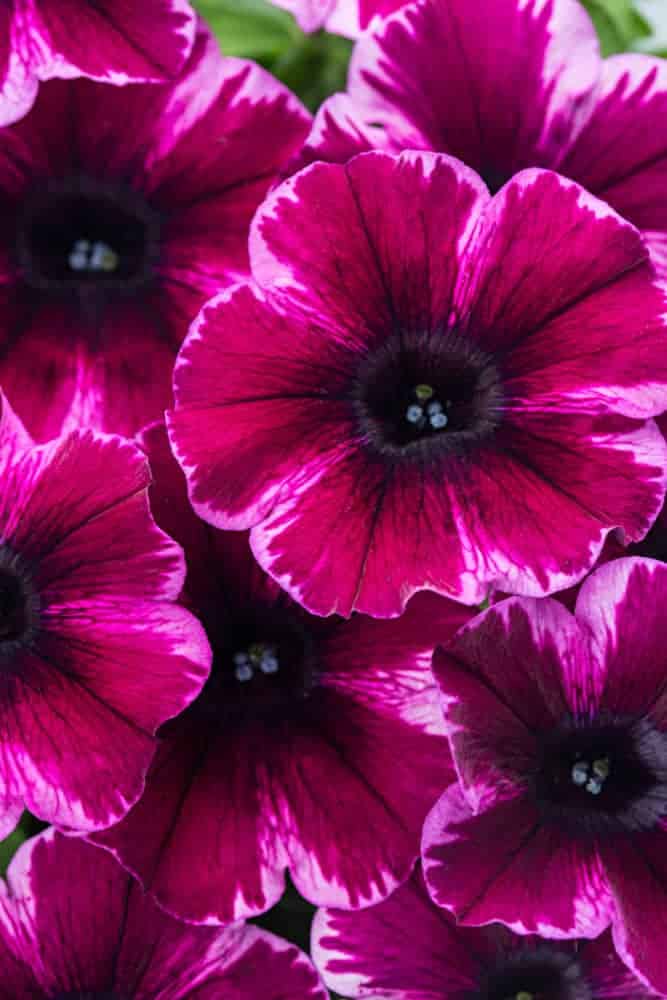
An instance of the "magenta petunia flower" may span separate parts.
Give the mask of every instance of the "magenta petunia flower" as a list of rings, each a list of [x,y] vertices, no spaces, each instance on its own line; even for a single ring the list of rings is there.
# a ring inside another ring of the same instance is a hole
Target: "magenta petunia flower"
[[[33,447],[5,400],[0,397],[0,826],[0,836],[6,835],[24,806],[41,819],[83,831],[106,826],[122,817],[143,791],[145,775],[155,751],[155,731],[163,722],[182,711],[198,694],[209,673],[211,653],[201,626],[186,610],[174,604],[183,583],[183,557],[180,548],[157,527],[148,508],[147,489],[150,479],[147,461],[133,444],[118,438],[77,431],[46,446]]]
[[[407,0],[271,0],[274,4],[292,13],[303,31],[310,32],[323,28],[330,32],[355,38],[367,27],[375,16],[385,16],[392,13],[403,5]]]
[[[160,81],[176,76],[191,50],[195,32],[195,16],[188,0],[144,0],[139,4],[126,0],[5,0],[0,9],[0,125],[7,125],[27,112],[34,102],[40,81],[55,77],[65,78],[83,75],[112,84],[124,84],[131,81]]]
[[[548,937],[595,936],[612,921],[616,950],[629,967],[661,994],[667,993],[667,889],[667,704],[665,694],[667,671],[661,598],[667,593],[667,567],[653,560],[626,558],[607,563],[582,584],[573,617],[559,602],[511,598],[478,617],[433,658],[460,783],[448,788],[426,822],[423,844],[426,880],[435,902],[453,911],[460,923],[479,925],[498,920],[521,933],[538,933]]]
[[[333,910],[319,910],[314,919],[312,954],[328,986],[347,997],[361,997],[372,1000],[494,1000],[645,1000],[656,995],[644,987],[618,958],[608,931],[595,940],[559,941],[516,935],[498,923],[482,929],[458,926],[449,912],[434,905],[425,889],[419,867],[410,880],[379,905],[355,913]]]
[[[624,54],[601,60],[596,32],[583,6],[573,0],[415,0],[375,27],[357,43],[351,62],[347,93],[324,103],[298,164],[323,159],[338,162],[376,145],[396,151],[406,148],[441,151],[457,156],[483,176],[493,193],[520,169],[533,166],[552,168],[580,183],[646,233],[662,271],[667,275],[667,134],[660,124],[667,112],[667,65],[664,60],[640,54]]]
[[[175,83],[114,87],[81,79],[45,83],[31,112],[16,125],[0,130],[0,197],[4,210],[0,239],[0,382],[31,433],[41,441],[81,424],[127,435],[162,415],[171,398],[171,373],[178,348],[200,306],[224,285],[248,273],[247,242],[249,220],[288,157],[294,152],[308,127],[309,117],[296,98],[261,68],[249,62],[221,56],[214,40],[202,25],[191,58]]]
[[[0,962],[3,974],[0,996],[5,1000],[51,1000],[55,997],[82,1000],[223,1000],[326,1000],[327,995],[309,958],[289,942],[255,927],[240,925],[225,929],[187,926],[164,914],[109,854],[75,838],[67,838],[51,829],[21,846],[11,863],[0,896]]]
[[[157,522],[185,545],[189,570],[183,599],[200,614],[215,653],[211,680],[188,712],[161,730],[162,744],[148,778],[145,795],[121,824],[93,838],[111,849],[170,913],[195,922],[226,922],[268,909],[283,892],[286,867],[304,897],[344,908],[375,902],[408,876],[417,853],[424,818],[453,773],[429,664],[438,635],[449,635],[471,616],[469,610],[430,594],[414,600],[399,621],[387,623],[358,618],[348,621],[314,619],[288,598],[252,559],[246,534],[215,531],[195,516],[188,504],[183,476],[170,454],[163,427],[153,427],[144,438],[156,481],[151,496]]]
[[[441,155],[368,153],[345,166],[313,164],[272,193],[255,217],[250,237],[253,273],[262,290],[240,286],[206,305],[183,348],[175,373],[176,410],[170,416],[171,440],[188,477],[192,502],[200,515],[220,528],[251,529],[251,548],[262,566],[297,600],[314,613],[398,615],[411,593],[427,587],[471,604],[482,601],[490,587],[536,595],[567,587],[592,567],[610,527],[621,526],[631,541],[644,535],[658,512],[664,490],[665,442],[650,418],[667,405],[664,303],[638,231],[576,185],[547,171],[525,171],[491,199],[476,175],[457,161]]]

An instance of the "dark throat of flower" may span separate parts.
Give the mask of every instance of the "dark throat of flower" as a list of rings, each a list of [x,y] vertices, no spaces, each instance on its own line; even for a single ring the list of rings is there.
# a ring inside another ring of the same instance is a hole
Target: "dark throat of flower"
[[[479,991],[472,996],[469,1000],[592,1000],[593,994],[575,954],[546,943],[537,947],[520,947],[514,952],[502,955],[494,966],[483,973]]]
[[[667,735],[655,729],[647,718],[633,719],[604,717],[591,721],[566,720],[559,729],[543,737],[533,788],[544,822],[557,825],[575,837],[604,837],[650,830],[667,814]]]
[[[50,1000],[127,1000],[123,995],[115,991],[73,991],[75,992],[60,993],[50,998]]]
[[[352,399],[357,423],[363,439],[372,452],[389,460],[414,459],[421,460],[449,454],[465,454],[492,437],[500,422],[502,413],[502,388],[499,370],[488,355],[483,353],[465,332],[452,329],[447,331],[413,333],[402,331],[391,335],[377,348],[371,351],[358,371],[352,389]]]
[[[316,685],[318,676],[317,641],[300,611],[279,598],[274,605],[258,603],[234,610],[231,616],[221,615],[215,602],[199,611],[214,652],[211,674],[201,694],[189,710],[190,714],[203,719],[224,719],[232,725],[259,720],[267,724],[284,722],[301,709]]]
[[[111,296],[134,295],[153,281],[159,253],[160,218],[142,196],[128,185],[76,176],[57,181],[51,181],[27,194],[17,220],[16,252],[18,269],[28,289],[40,293],[49,300],[76,301],[84,310],[97,309]]]
[[[39,599],[31,580],[30,575],[20,559],[7,544],[0,542],[0,661],[7,662],[18,649],[29,644],[36,634],[39,623]]]

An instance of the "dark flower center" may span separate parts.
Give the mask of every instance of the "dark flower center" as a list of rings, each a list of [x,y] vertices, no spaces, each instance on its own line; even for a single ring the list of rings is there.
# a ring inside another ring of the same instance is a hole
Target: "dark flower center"
[[[0,543],[0,659],[10,655],[18,646],[26,644],[35,632],[38,623],[39,609],[39,602],[31,584],[30,579],[20,560],[7,545]]]
[[[128,187],[96,181],[86,177],[76,177],[46,185],[44,189],[35,190],[26,198],[18,225],[17,244],[19,265],[26,283],[31,287],[54,292],[72,292],[86,295],[92,291],[131,290],[143,286],[151,279],[158,252],[159,226],[158,216],[138,193]]]
[[[497,966],[486,973],[479,992],[475,995],[474,1000],[591,1000],[592,993],[582,973],[581,967],[575,956],[546,945],[531,949],[521,948],[515,953],[504,956]]]
[[[214,653],[211,674],[202,692],[191,708],[191,713],[200,717],[220,719],[222,715],[231,722],[260,717],[267,721],[281,721],[304,702],[316,684],[315,640],[297,610],[283,607],[280,599],[275,606],[256,606],[246,609],[227,623],[213,613],[203,612],[202,616]]]
[[[365,360],[353,388],[353,401],[360,429],[369,446],[384,455],[404,456],[411,454],[418,456],[433,452],[462,452],[489,437],[500,423],[502,396],[499,372],[487,355],[462,333],[452,330],[421,334],[400,333],[390,337]]]
[[[60,993],[53,997],[52,1000],[126,1000],[121,994],[111,991],[83,991],[79,992],[75,991],[67,993]]]
[[[582,725],[570,721],[544,739],[535,784],[536,797],[546,820],[582,835],[601,835],[652,829],[667,812],[667,735],[654,729],[647,720],[610,720]]]

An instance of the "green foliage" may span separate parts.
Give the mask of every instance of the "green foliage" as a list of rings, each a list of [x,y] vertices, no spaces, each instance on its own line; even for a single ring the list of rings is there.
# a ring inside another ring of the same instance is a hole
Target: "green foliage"
[[[24,841],[45,829],[47,825],[27,812],[24,812],[15,830],[4,840],[0,842],[0,875],[4,876],[11,859]]]
[[[304,34],[290,14],[262,0],[195,0],[195,5],[213,29],[224,53],[253,59],[261,63],[299,95],[307,106],[314,110],[333,92],[344,89],[351,45],[348,40],[321,32],[311,35]]]
[[[649,37],[651,33],[650,26],[638,11],[630,0],[583,0],[584,5],[590,13],[600,38],[603,54],[607,55],[632,49],[640,39]]]

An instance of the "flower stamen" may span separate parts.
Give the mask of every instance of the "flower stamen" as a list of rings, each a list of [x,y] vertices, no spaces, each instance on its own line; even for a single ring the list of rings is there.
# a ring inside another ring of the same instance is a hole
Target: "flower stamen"
[[[571,768],[571,779],[576,786],[581,787],[593,795],[600,795],[605,781],[610,775],[610,763],[608,755],[595,759],[592,763],[578,758]]]
[[[71,270],[80,272],[81,271],[113,273],[118,269],[120,262],[119,256],[109,245],[102,241],[91,242],[85,239],[79,239],[75,243],[68,257],[68,263]]]
[[[275,647],[261,643],[253,643],[244,651],[240,651],[234,654],[233,659],[235,667],[234,672],[237,680],[243,683],[252,680],[257,670],[264,674],[274,674],[278,672],[280,666]]]
[[[411,402],[406,411],[406,420],[419,430],[442,430],[448,425],[449,419],[440,401],[434,398],[434,388],[427,384],[418,384],[413,391],[416,402]],[[450,406],[452,401],[446,400],[445,406]]]

